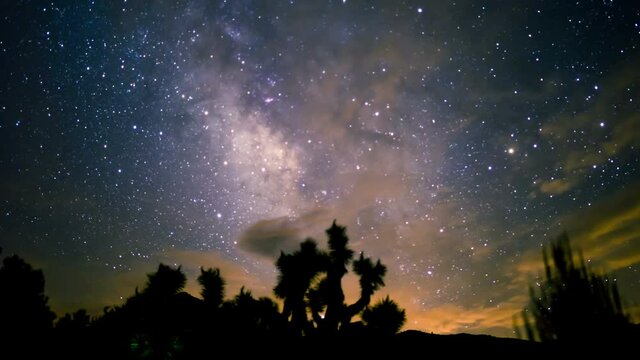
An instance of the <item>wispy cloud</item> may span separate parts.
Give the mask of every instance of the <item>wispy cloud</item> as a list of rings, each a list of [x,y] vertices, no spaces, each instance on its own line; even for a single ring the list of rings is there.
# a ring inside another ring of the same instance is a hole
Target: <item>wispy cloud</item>
[[[559,194],[568,191],[583,181],[588,171],[609,161],[626,149],[637,145],[640,141],[640,133],[636,130],[640,125],[640,114],[633,100],[638,98],[639,93],[636,85],[640,80],[640,76],[636,70],[638,58],[621,64],[617,70],[599,85],[594,99],[588,106],[581,106],[573,112],[565,111],[554,120],[550,119],[543,126],[541,130],[542,136],[559,142],[559,146],[567,147],[567,151],[563,152],[555,165],[561,172],[561,176],[555,179],[543,180],[538,183],[539,189],[542,193]],[[600,145],[582,145],[595,143]]]
[[[640,261],[640,210],[640,184],[636,183],[620,190],[618,193],[603,201],[595,204],[590,208],[566,216],[562,222],[577,246],[581,248],[584,253],[585,258],[590,259],[596,264],[609,271],[614,271],[621,268],[636,264]]]
[[[575,179],[570,180],[568,179],[556,179],[548,181],[542,181],[540,184],[540,191],[544,193],[551,194],[555,194],[555,195],[563,193],[571,189],[575,183]]]
[[[498,336],[513,337],[513,317],[521,312],[527,298],[522,294],[517,294],[506,300],[495,304],[488,304],[469,306],[464,306],[454,303],[449,303],[432,306],[424,306],[411,292],[395,290],[391,296],[406,308],[408,321],[404,329],[416,329],[424,331],[443,334],[464,333],[471,333],[482,334],[491,333]]]

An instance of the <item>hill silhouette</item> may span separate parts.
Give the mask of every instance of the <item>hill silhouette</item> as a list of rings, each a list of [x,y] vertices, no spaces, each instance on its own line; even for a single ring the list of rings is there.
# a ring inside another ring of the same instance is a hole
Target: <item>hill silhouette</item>
[[[531,288],[531,301],[523,312],[525,340],[466,334],[448,335],[430,334],[412,330],[400,332],[406,320],[405,311],[388,296],[371,305],[372,295],[385,285],[386,266],[379,260],[375,261],[361,253],[355,258],[345,228],[335,222],[326,230],[328,251],[321,250],[314,239],[307,239],[292,253],[281,253],[275,264],[279,274],[273,293],[282,301],[282,307],[269,297],[255,298],[249,289],[242,288],[238,294],[225,300],[225,279],[218,268],[201,269],[197,280],[201,287],[201,299],[184,292],[186,277],[181,268],[160,264],[155,272],[148,274],[146,283],[121,304],[105,308],[103,314],[92,318],[82,309],[62,317],[54,324],[55,315],[49,308],[44,291],[44,274],[16,255],[5,257],[0,272],[0,349],[11,358],[56,357],[66,358],[183,359],[221,356],[230,345],[241,341],[249,346],[238,349],[238,356],[258,356],[312,353],[313,356],[412,356],[426,352],[451,355],[506,355],[538,356],[590,350],[583,341],[610,347],[608,351],[629,349],[640,337],[640,327],[632,324],[625,313],[616,285],[604,274],[597,274],[587,267],[579,254],[575,255],[567,236],[563,235],[542,252],[546,281],[536,289]],[[342,279],[350,270],[359,278],[360,296],[352,305],[345,302]]]

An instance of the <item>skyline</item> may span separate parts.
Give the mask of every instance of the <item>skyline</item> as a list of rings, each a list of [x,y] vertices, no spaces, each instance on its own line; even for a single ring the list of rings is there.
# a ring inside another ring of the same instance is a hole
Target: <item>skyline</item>
[[[389,294],[408,312],[405,328],[440,333],[470,332],[512,337],[512,318],[527,302],[528,287],[541,272],[541,246],[566,231],[594,268],[612,272],[636,321],[640,316],[640,243],[639,112],[640,6],[610,1],[489,3],[416,1],[368,3],[352,1],[258,3],[193,1],[148,4],[52,2],[45,6],[18,3],[3,6],[0,45],[3,63],[0,97],[0,242],[5,254],[16,253],[45,272],[49,301],[58,314],[82,307],[94,313],[124,300],[160,262],[183,266],[189,280],[187,289],[196,296],[195,276],[201,267],[218,267],[229,284],[228,296],[244,285],[258,295],[271,295],[276,278],[275,259],[281,250],[291,251],[308,235],[325,244],[324,231],[334,219],[346,226],[354,250],[382,260],[389,270],[379,297]],[[355,294],[357,286],[352,278],[344,286]]]

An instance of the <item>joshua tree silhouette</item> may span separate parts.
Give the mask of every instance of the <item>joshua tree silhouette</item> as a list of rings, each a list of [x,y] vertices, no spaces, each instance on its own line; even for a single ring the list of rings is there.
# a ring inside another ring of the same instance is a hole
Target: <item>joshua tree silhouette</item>
[[[309,325],[306,312],[305,295],[312,282],[326,267],[329,260],[327,254],[318,250],[316,242],[311,239],[308,239],[300,244],[300,249],[292,254],[286,254],[282,253],[276,262],[276,266],[280,273],[274,292],[277,297],[284,299],[283,315],[288,319],[291,318],[292,325],[297,332],[302,333],[309,330]]]
[[[353,252],[348,245],[349,238],[346,234],[346,228],[334,222],[326,231],[328,238],[328,252],[318,251],[316,241],[308,239],[300,245],[300,249],[292,254],[281,253],[276,265],[280,273],[274,293],[284,300],[283,316],[291,319],[291,323],[298,333],[308,335],[315,332],[324,335],[338,334],[349,327],[353,317],[363,312],[370,303],[373,295],[380,287],[384,286],[384,277],[387,269],[378,259],[375,263],[363,253],[353,262]],[[360,290],[360,298],[354,303],[350,305],[345,304],[345,298],[342,286],[342,279],[347,274],[349,264],[352,264],[353,272],[359,276]],[[312,315],[312,323],[307,319],[307,307]]]
[[[198,282],[202,288],[201,294],[204,302],[209,308],[217,309],[222,303],[224,299],[225,289],[225,282],[220,273],[220,270],[216,268],[212,270],[212,268],[205,270],[201,268],[201,273],[198,278]]]

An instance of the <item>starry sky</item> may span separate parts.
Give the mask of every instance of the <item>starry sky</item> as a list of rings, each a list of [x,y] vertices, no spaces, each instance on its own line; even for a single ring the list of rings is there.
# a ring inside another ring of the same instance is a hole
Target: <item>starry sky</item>
[[[194,280],[200,266],[220,266],[231,296],[244,284],[257,295],[270,295],[277,275],[272,262],[281,250],[290,251],[308,235],[325,242],[323,231],[335,219],[346,226],[353,247],[388,265],[387,286],[378,293],[396,299],[408,312],[407,328],[442,333],[470,332],[512,337],[512,318],[527,302],[527,288],[540,275],[542,246],[565,229],[595,269],[613,272],[630,312],[640,319],[640,7],[633,1],[211,1],[54,1],[3,1],[0,15],[0,242],[5,255],[16,252],[44,271],[51,305],[59,314],[82,307],[97,315],[104,306],[122,303],[160,262],[182,265],[189,278],[188,291],[199,293]],[[355,278],[344,280],[350,298],[358,295]]]

